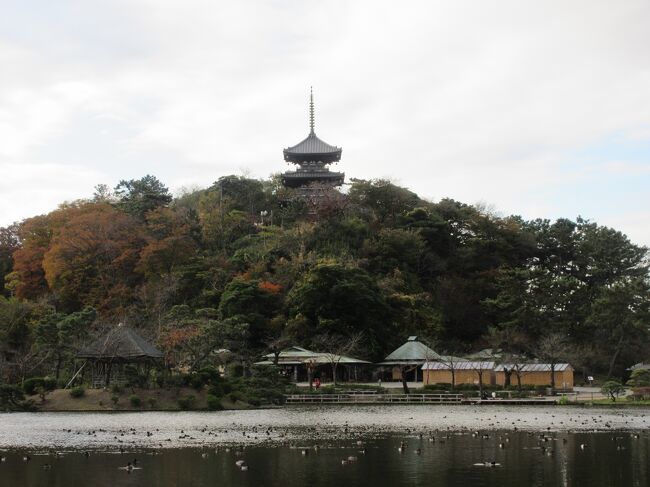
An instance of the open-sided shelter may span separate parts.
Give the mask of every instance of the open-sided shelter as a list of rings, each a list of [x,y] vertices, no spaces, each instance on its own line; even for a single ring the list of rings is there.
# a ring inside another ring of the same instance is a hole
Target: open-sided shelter
[[[315,374],[323,379],[325,378],[325,366],[329,365],[333,367],[335,363],[341,376],[336,378],[350,379],[351,373],[356,373],[358,366],[370,364],[370,362],[352,357],[325,352],[316,352],[297,346],[292,346],[280,352],[277,356],[277,365],[285,370],[287,374],[292,377],[295,382],[307,380],[308,375],[307,370],[310,366]],[[276,357],[274,353],[269,353],[264,356],[265,360],[256,363],[256,365],[274,365]],[[342,376],[347,373],[347,377]],[[340,365],[344,367],[337,367]]]
[[[107,332],[88,346],[79,351],[76,358],[85,360],[83,367],[90,367],[93,387],[105,387],[112,383],[121,383],[125,381],[125,366],[134,366],[141,373],[147,373],[153,365],[160,364],[164,358],[164,354],[129,327],[120,324]]]

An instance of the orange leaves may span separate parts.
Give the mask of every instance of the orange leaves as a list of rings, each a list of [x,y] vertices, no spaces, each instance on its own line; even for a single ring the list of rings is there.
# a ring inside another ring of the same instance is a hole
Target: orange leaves
[[[260,290],[264,291],[271,294],[278,294],[281,292],[282,288],[281,284],[277,284],[267,281],[261,281],[258,286]]]
[[[166,350],[172,350],[181,347],[191,339],[199,335],[200,331],[197,326],[187,326],[182,328],[174,328],[167,331],[161,336],[160,341],[161,346]]]
[[[101,308],[114,305],[114,294],[121,296],[119,302],[124,297],[124,292],[113,292],[117,288],[138,280],[135,270],[140,250],[144,244],[143,233],[138,223],[128,215],[106,204],[89,204],[83,207],[60,210],[69,212],[67,220],[53,236],[48,251],[44,254],[43,265],[47,281],[51,289],[55,290],[66,306],[76,307],[81,304],[91,305]]]

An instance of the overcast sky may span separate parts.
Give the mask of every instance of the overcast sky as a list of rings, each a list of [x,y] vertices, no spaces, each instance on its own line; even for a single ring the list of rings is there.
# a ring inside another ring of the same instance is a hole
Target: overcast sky
[[[468,203],[486,203],[502,214],[519,214],[527,218],[585,217],[623,231],[636,243],[650,245],[650,1],[595,1],[358,1],[194,1],[136,0],[120,1],[0,1],[0,226],[54,209],[62,201],[91,196],[95,185],[154,174],[177,193],[182,187],[206,187],[222,175],[237,173],[261,178],[287,169],[281,150],[302,140],[308,134],[308,92],[313,84],[316,103],[316,133],[328,143],[344,147],[342,159],[336,169],[356,178],[389,178],[431,200],[449,197]]]

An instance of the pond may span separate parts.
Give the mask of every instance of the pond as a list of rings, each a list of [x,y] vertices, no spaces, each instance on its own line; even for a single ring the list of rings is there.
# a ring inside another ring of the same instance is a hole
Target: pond
[[[570,485],[608,486],[613,485],[650,486],[650,435],[647,429],[650,410],[640,409],[623,413],[615,410],[553,407],[372,406],[368,407],[295,407],[282,409],[207,413],[17,413],[0,415],[0,449],[5,460],[0,463],[0,486],[33,487],[102,486],[263,486],[344,485],[369,487],[402,485],[429,486],[541,486]]]

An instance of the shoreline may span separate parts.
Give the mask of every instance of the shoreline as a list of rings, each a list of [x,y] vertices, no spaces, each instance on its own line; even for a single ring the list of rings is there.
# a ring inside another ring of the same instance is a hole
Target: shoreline
[[[337,439],[387,436],[395,433],[416,437],[420,434],[446,435],[496,431],[503,432],[513,431],[541,434],[550,432],[587,433],[610,433],[616,431],[647,433],[650,425],[650,408],[623,411],[609,408],[540,408],[532,406],[483,408],[476,406],[459,406],[452,408],[412,406],[376,406],[360,408],[343,406],[334,408],[324,407],[301,407],[218,411],[212,412],[190,411],[135,411],[17,412],[0,416],[0,449],[16,448],[101,449],[151,449],[229,445],[290,444],[313,440],[323,443]]]

